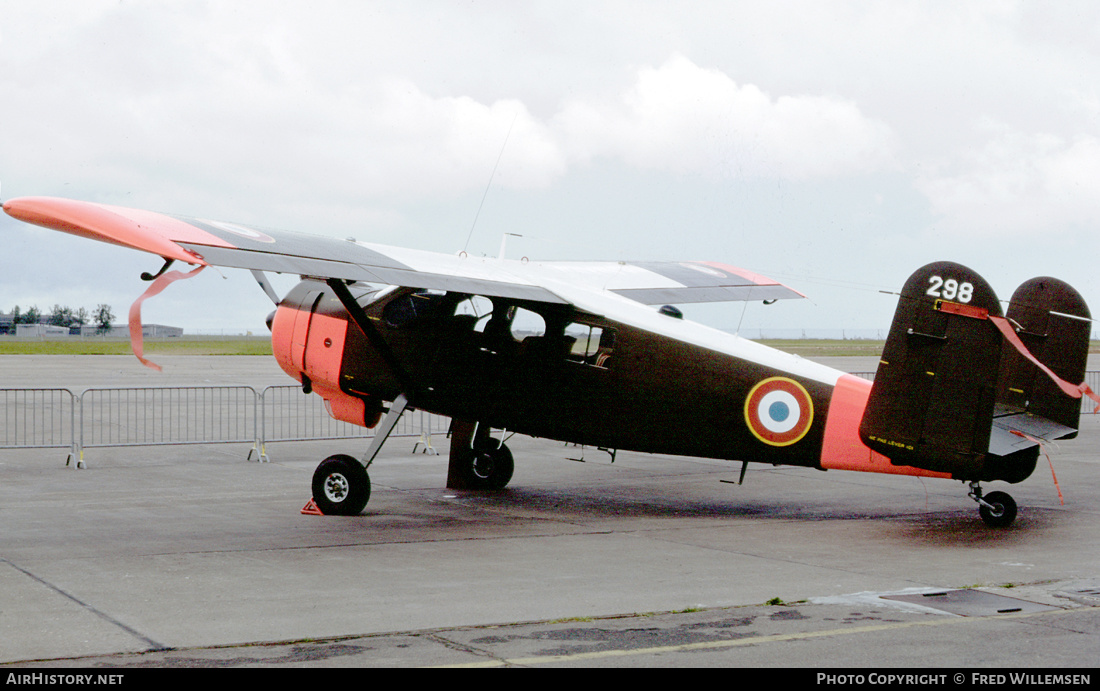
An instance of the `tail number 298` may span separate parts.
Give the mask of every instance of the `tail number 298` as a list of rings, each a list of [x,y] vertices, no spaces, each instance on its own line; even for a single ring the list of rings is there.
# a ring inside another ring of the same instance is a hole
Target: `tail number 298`
[[[968,282],[959,282],[954,279],[945,279],[938,275],[932,275],[929,279],[930,286],[926,292],[926,295],[937,298],[964,303],[969,303],[973,296],[973,285]]]

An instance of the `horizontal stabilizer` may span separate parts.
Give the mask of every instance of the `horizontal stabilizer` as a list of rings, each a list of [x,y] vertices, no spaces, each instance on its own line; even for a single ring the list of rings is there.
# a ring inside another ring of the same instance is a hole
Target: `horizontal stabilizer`
[[[996,456],[1004,456],[1037,446],[1040,444],[1070,437],[1076,434],[1077,430],[1039,416],[1021,412],[1004,413],[1004,408],[998,406],[998,412],[993,419],[989,453]]]

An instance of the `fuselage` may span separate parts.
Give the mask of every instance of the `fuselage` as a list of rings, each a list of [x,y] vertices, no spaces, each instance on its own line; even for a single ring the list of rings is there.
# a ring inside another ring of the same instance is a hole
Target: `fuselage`
[[[634,321],[613,320],[570,306],[408,289],[363,292],[357,300],[396,360],[387,360],[356,324],[325,282],[305,280],[282,300],[272,325],[275,357],[288,374],[325,398],[336,418],[372,427],[382,410],[382,403],[405,393],[416,408],[530,435],[613,449],[825,468],[842,468],[896,473],[916,470],[891,464],[858,441],[857,426],[871,386],[865,381],[826,366],[647,308]],[[402,382],[417,382],[411,393]]]

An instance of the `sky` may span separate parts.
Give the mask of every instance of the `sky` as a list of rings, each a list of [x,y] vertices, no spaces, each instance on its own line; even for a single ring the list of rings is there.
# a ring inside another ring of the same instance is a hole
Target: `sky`
[[[902,283],[917,268],[937,259],[963,263],[986,278],[1004,301],[1028,278],[1047,274],[1068,281],[1099,307],[1100,208],[1100,5],[1094,2],[894,1],[481,1],[0,0],[0,197],[57,196],[444,252],[495,255],[506,232],[509,256],[535,259],[700,260],[727,262],[776,278],[809,297],[800,301],[686,306],[685,316],[725,330],[886,332]],[[109,305],[120,318],[146,286],[137,275],[160,268],[160,258],[23,224],[0,217],[0,310]],[[144,320],[207,333],[262,333],[271,304],[246,271],[208,269],[145,303]],[[275,284],[284,293],[295,281],[284,275]]]

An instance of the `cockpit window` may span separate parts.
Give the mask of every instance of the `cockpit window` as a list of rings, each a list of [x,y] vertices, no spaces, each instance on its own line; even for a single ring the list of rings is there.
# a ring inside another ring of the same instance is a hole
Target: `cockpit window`
[[[359,306],[364,308],[371,304],[389,292],[388,290],[370,284],[362,283],[353,283],[348,285],[348,289]]]
[[[488,321],[493,308],[492,302],[486,297],[475,295],[460,301],[457,305],[454,312],[454,316],[474,317],[474,322],[473,331],[483,332]]]
[[[453,303],[453,299],[449,297],[447,293],[438,291],[418,290],[398,297],[390,301],[382,310],[383,320],[390,326],[395,328],[406,327],[430,317],[436,317],[445,315]]]

